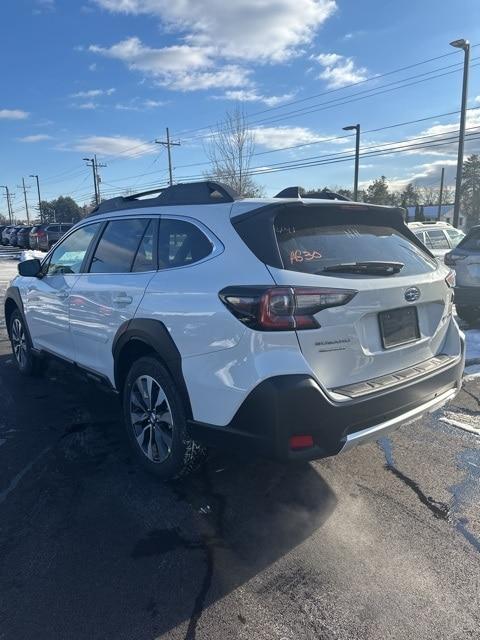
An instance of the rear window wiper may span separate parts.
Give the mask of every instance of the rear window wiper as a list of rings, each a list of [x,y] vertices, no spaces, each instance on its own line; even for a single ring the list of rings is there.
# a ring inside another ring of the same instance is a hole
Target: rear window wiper
[[[318,271],[315,273],[320,274],[325,272],[354,273],[373,275],[392,275],[400,272],[404,268],[404,263],[398,262],[374,261],[364,261],[362,262],[347,262],[329,265]]]

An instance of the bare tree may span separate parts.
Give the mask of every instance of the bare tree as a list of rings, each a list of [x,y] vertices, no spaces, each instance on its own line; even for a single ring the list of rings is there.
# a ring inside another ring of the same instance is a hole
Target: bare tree
[[[221,181],[234,189],[241,195],[245,197],[263,196],[263,188],[255,183],[249,172],[255,143],[253,133],[248,127],[244,111],[238,106],[231,112],[227,112],[224,121],[217,126],[211,133],[205,145],[205,152],[212,166],[212,170],[204,174],[209,178]]]

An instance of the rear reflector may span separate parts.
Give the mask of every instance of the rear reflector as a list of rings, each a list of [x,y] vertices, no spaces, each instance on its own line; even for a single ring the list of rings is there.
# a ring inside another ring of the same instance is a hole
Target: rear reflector
[[[310,435],[298,435],[296,436],[292,436],[289,440],[290,449],[295,450],[303,449],[313,447],[313,437]]]

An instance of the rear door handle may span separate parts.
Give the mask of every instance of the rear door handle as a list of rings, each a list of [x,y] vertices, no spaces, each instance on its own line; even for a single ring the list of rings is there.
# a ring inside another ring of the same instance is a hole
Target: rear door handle
[[[124,294],[120,294],[122,295],[115,296],[112,301],[116,304],[123,305],[128,305],[132,303],[133,299],[132,297]]]

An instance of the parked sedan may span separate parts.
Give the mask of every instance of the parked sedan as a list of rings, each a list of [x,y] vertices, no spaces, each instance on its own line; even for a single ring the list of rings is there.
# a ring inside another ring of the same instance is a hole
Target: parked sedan
[[[31,226],[22,226],[17,232],[17,246],[23,249],[30,249],[29,234],[33,227]]]
[[[472,323],[480,321],[480,225],[472,228],[459,245],[445,256],[445,264],[453,268],[456,273],[455,300],[458,316],[468,323]]]
[[[73,225],[70,223],[45,223],[33,227],[30,233],[29,240],[31,249],[37,249],[43,251],[48,251]]]

